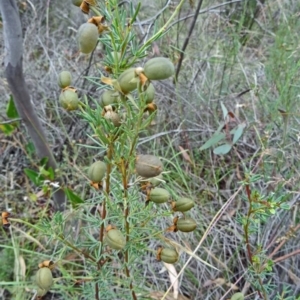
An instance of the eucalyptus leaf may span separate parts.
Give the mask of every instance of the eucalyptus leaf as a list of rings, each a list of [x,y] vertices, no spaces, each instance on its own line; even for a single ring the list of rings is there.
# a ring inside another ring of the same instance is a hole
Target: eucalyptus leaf
[[[217,133],[216,135],[216,133],[207,141],[206,142],[206,143],[200,147],[200,151],[203,150],[207,149],[215,145],[226,137],[226,134],[224,133]]]
[[[226,118],[228,114],[228,110],[227,109],[223,103],[224,102],[221,102],[221,106],[223,114],[223,118],[225,119]]]
[[[234,144],[239,140],[242,135],[244,131],[244,128],[247,126],[245,125],[247,124],[244,123],[240,124],[230,132],[234,135],[233,140],[233,144]]]
[[[224,144],[214,149],[214,154],[219,155],[224,155],[226,154],[231,150],[232,146],[233,145],[228,144]]]

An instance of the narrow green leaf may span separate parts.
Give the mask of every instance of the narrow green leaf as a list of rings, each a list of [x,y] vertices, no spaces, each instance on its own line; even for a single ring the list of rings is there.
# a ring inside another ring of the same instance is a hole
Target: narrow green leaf
[[[203,150],[207,149],[215,145],[226,137],[226,136],[224,133],[220,133],[216,134],[216,133],[207,141],[206,142],[206,143],[200,147],[200,151]]]
[[[49,180],[53,181],[55,179],[55,175],[54,171],[52,167],[50,167],[48,168],[49,176],[48,174]]]
[[[141,3],[139,2],[135,11],[134,15],[132,16],[131,23],[132,25],[134,23],[136,19],[138,14],[141,7]],[[131,5],[131,9],[133,9],[132,3]]]
[[[32,156],[32,154],[33,156],[35,152],[35,148],[33,143],[31,142],[30,142],[26,144],[25,147],[26,150],[28,154]]]
[[[24,172],[27,176],[36,186],[40,186],[41,184],[41,179],[40,174],[33,170],[25,168],[24,171]]]
[[[101,129],[97,128],[96,131],[96,133],[99,138],[103,144],[108,144],[109,142],[108,138],[105,136],[105,134]]]
[[[132,95],[131,94],[127,94],[126,96],[134,106],[138,109],[139,109]]]
[[[43,166],[41,167],[39,167],[39,173],[45,177],[46,178],[48,178],[49,174],[49,171]]]
[[[239,140],[242,135],[244,131],[244,128],[247,126],[245,125],[247,124],[244,123],[240,124],[230,132],[234,135],[233,140],[233,144],[234,144]]]
[[[231,150],[232,146],[233,145],[228,144],[224,144],[218,147],[213,150],[214,154],[219,155],[224,155],[226,154]]]
[[[0,124],[0,129],[4,134],[8,136],[11,135],[17,126],[15,126],[12,124]]]
[[[67,197],[70,201],[73,207],[75,208],[80,204],[84,203],[84,201],[70,189],[68,188],[64,188],[64,191]]]
[[[221,132],[222,129],[224,128],[225,124],[224,122],[221,122],[218,128],[215,133],[215,134]]]
[[[42,157],[44,158],[40,159],[39,165],[44,166],[48,163],[49,158],[47,157]]]
[[[13,96],[11,95],[6,109],[6,113],[8,118],[12,119],[19,118],[19,116],[13,100]]]
[[[286,203],[282,203],[281,205],[280,203],[280,208],[282,209],[289,210],[290,209],[290,205]]]
[[[228,110],[227,109],[223,103],[224,102],[221,102],[221,106],[223,114],[224,121],[225,119],[226,118],[228,114]]]

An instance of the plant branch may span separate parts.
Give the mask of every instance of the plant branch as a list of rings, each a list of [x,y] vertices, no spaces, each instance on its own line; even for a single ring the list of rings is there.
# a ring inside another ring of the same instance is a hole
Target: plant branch
[[[180,71],[184,56],[184,53],[188,45],[190,38],[195,26],[197,19],[198,18],[201,6],[202,6],[203,0],[199,0],[198,5],[195,12],[194,17],[191,24],[188,34],[185,40],[182,48],[180,52],[180,55],[177,66],[174,80],[175,82],[178,80],[178,76]]]

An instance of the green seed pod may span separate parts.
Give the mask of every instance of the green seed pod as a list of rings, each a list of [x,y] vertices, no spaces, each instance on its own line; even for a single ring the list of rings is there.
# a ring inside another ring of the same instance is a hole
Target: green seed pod
[[[117,229],[112,229],[108,231],[104,239],[104,242],[111,248],[116,250],[120,250],[124,248],[126,244],[126,240],[122,233]]]
[[[76,7],[80,7],[81,4],[83,0],[72,0],[73,5],[78,6]]]
[[[118,77],[118,80],[117,80],[121,89],[124,94],[128,94],[129,93],[137,88],[137,83],[136,79],[137,79],[135,71],[135,68],[130,68],[126,70]]]
[[[42,297],[47,294],[48,291],[40,288],[38,288],[37,291],[37,295],[38,297]]]
[[[77,41],[78,41],[80,52],[87,54],[91,53],[95,48],[98,40],[99,34],[97,26],[91,23],[85,23],[80,26],[80,27],[78,31]]]
[[[190,232],[194,231],[197,226],[196,221],[194,219],[190,218],[181,218],[180,220],[179,218],[176,224],[176,228],[180,231],[185,232]]]
[[[155,188],[150,191],[149,200],[153,202],[158,204],[167,202],[170,198],[170,193],[166,190],[162,188],[155,187]]]
[[[148,182],[150,182],[152,186],[152,187],[156,187],[157,186],[161,183],[163,179],[163,175],[161,174],[157,175],[159,176],[153,177],[148,179]]]
[[[147,78],[151,80],[161,80],[166,79],[174,75],[175,73],[175,69],[173,64],[168,58],[162,57],[155,57],[157,58],[153,58],[146,62],[145,66],[144,67],[144,73]]]
[[[163,165],[159,158],[155,156],[151,155],[138,155],[136,159],[136,164],[135,166],[137,174],[141,176],[146,178],[158,176],[163,170]]]
[[[173,211],[185,212],[189,210],[194,207],[194,201],[192,199],[188,198],[180,198],[178,201],[174,202],[172,202]]]
[[[62,89],[67,87],[71,85],[72,79],[71,73],[68,71],[62,71],[58,76],[58,84],[61,89],[62,87]]]
[[[105,119],[112,122],[115,125],[113,126],[119,127],[121,124],[120,116],[115,112],[113,111],[107,111],[104,116]]]
[[[44,267],[44,268],[39,269],[36,275],[36,282],[39,287],[43,290],[48,291],[51,287],[53,284],[53,278],[51,270],[48,268]]]
[[[92,182],[96,183],[100,183],[103,179],[105,175],[106,171],[107,168],[105,163],[101,161],[97,161],[93,163],[88,170],[88,177]]]
[[[119,98],[119,97],[116,91],[114,90],[107,90],[103,92],[100,99],[100,104],[102,108],[106,106],[116,104]]]
[[[175,249],[165,248],[161,250],[160,257],[160,258],[163,262],[172,264],[177,262],[179,257],[177,251]]]
[[[236,293],[232,296],[230,300],[244,300],[244,296],[243,293],[239,292],[237,293]]]
[[[155,89],[153,84],[151,83],[150,83],[145,92],[146,96],[146,104],[148,104],[152,102],[153,102],[155,94]]]
[[[76,110],[78,108],[79,102],[78,96],[77,93],[72,90],[66,90],[62,92],[59,97],[59,101],[63,108],[67,110],[68,111]]]

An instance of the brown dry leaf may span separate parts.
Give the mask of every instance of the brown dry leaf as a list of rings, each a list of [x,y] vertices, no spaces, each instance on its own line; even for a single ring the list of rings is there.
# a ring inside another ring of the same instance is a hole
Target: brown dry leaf
[[[91,23],[97,26],[101,23],[105,22],[105,17],[100,15],[99,16],[95,16],[87,20],[89,21],[86,22]]]
[[[62,89],[62,93],[63,92],[68,90],[69,91],[75,92],[76,94],[77,90],[77,89],[71,86],[67,86],[69,87],[64,87],[66,88]]]
[[[144,87],[148,81],[148,79],[143,73],[139,73],[139,80],[141,83],[142,87]]]
[[[108,30],[108,28],[107,24],[105,24],[106,19],[105,18],[104,16],[95,16],[91,18],[88,21],[88,23],[91,23],[97,26],[99,34],[101,34],[103,32]]]
[[[101,82],[102,82],[109,85],[113,85],[112,79],[107,77],[101,77]]]
[[[169,232],[175,232],[176,228],[176,225],[173,225],[169,227],[164,231]]]
[[[229,111],[228,114],[231,118],[231,119],[235,119],[235,116],[233,112]]]
[[[229,220],[230,219],[235,215],[236,211],[236,209],[234,209],[230,210],[226,215],[223,215],[221,219],[225,221],[225,220]]]
[[[213,281],[214,283],[214,284],[218,285],[222,285],[226,284],[226,280],[222,278],[217,278]]]
[[[204,284],[204,285],[202,286],[207,287],[214,285],[218,285],[218,286],[226,284],[226,280],[222,278],[217,278],[213,280],[207,280]]]
[[[227,283],[226,285],[232,290],[235,291],[239,290],[239,289],[236,285],[231,283]]]
[[[152,52],[153,56],[161,56],[159,47],[157,43],[155,41],[152,45]]]
[[[103,33],[104,31],[108,31],[109,29],[109,27],[108,26],[103,24],[99,24],[98,26],[98,30],[99,34]]]
[[[214,283],[214,281],[212,280],[208,280],[204,282],[203,287],[209,287],[213,285]]]
[[[44,196],[45,194],[44,190],[41,190],[39,191],[34,195],[38,198],[36,199],[38,199]]]
[[[86,1],[82,1],[81,5],[80,6],[81,11],[86,14],[90,13],[89,12],[89,5],[90,4],[86,3]]]
[[[96,0],[85,0],[83,1],[92,6],[96,6],[96,2],[97,4]]]
[[[194,165],[190,157],[187,152],[189,150],[185,150],[183,147],[179,146],[180,153],[182,154],[184,160],[185,160],[191,164],[192,165]]]
[[[149,295],[151,299],[158,300],[162,299],[163,296],[164,298],[165,292],[161,291],[153,291],[155,292],[151,292]],[[168,295],[163,299],[168,300],[190,300],[190,298],[188,298],[183,295],[179,294],[177,299],[175,299],[172,295]]]
[[[144,111],[146,112],[147,110],[150,114],[156,111],[157,109],[157,105],[153,102],[148,104],[147,105],[147,106]]]

